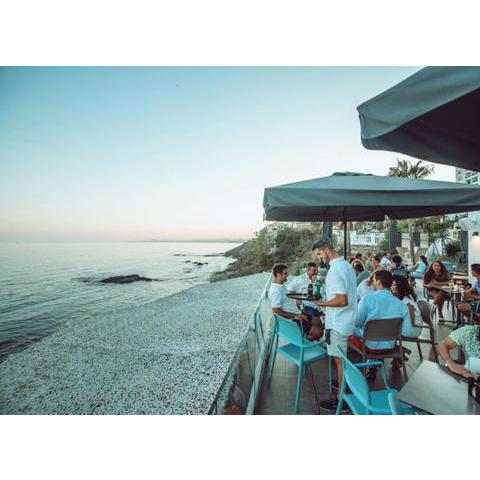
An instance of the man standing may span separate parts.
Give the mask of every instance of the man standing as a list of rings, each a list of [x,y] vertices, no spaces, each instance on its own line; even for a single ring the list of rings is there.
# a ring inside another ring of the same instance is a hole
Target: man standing
[[[337,368],[338,377],[337,390],[337,398],[333,400],[328,400],[321,402],[322,408],[332,411],[336,410],[338,403],[338,387],[342,381],[342,364],[338,350],[339,346],[346,354],[348,343],[348,337],[353,334],[357,311],[356,276],[352,266],[335,252],[330,239],[322,237],[313,245],[312,249],[317,256],[329,262],[330,266],[326,279],[326,300],[316,302],[318,306],[325,308],[325,333],[328,355],[334,357]],[[348,409],[345,403],[343,409]]]

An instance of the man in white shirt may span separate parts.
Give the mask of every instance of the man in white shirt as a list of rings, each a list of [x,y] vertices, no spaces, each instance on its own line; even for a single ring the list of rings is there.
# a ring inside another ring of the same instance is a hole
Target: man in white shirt
[[[296,321],[301,325],[304,332],[308,333],[307,338],[313,340],[318,339],[324,334],[321,325],[313,324],[309,321],[306,316],[302,314],[295,301],[287,296],[287,291],[285,284],[288,278],[288,270],[286,265],[282,264],[275,264],[272,271],[273,279],[269,291],[269,297],[271,304],[273,313],[282,317]]]
[[[306,270],[303,274],[296,277],[285,285],[289,292],[295,292],[302,293],[307,292],[308,285],[313,282],[318,273],[318,268],[316,262],[309,262],[306,267]],[[310,301],[303,301],[302,304],[310,314],[315,314],[319,315],[319,311],[318,307],[314,302]]]
[[[330,238],[321,237],[312,247],[317,256],[329,262],[330,266],[326,279],[326,300],[316,302],[318,306],[324,307],[326,312],[325,321],[327,348],[328,354],[334,358],[337,367],[338,377],[337,387],[341,385],[343,372],[341,359],[338,352],[338,346],[346,353],[348,344],[348,337],[353,334],[357,312],[356,276],[352,266],[335,252]],[[336,410],[338,399],[321,402],[322,407],[329,410]]]

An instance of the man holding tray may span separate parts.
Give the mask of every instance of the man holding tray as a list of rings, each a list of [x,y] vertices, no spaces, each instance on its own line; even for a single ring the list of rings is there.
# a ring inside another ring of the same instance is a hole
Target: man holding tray
[[[329,262],[330,268],[327,274],[325,283],[326,289],[326,298],[315,302],[320,307],[325,308],[325,335],[328,355],[334,358],[337,367],[338,377],[337,389],[341,384],[343,371],[341,359],[338,350],[339,346],[346,354],[348,343],[348,337],[353,334],[357,312],[357,302],[356,279],[355,271],[347,261],[336,253],[330,238],[322,237],[311,247],[318,257]],[[336,410],[338,403],[338,399],[321,402],[322,407],[328,410]]]

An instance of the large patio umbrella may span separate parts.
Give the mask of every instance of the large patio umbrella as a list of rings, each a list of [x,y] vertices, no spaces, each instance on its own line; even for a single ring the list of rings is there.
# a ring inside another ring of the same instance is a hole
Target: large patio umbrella
[[[263,203],[265,220],[318,222],[343,221],[345,230],[344,239],[344,252],[346,256],[346,221],[384,221],[385,215],[394,219],[418,218],[430,216],[480,210],[480,187],[475,185],[438,181],[393,177],[348,172],[338,173],[329,176],[282,185],[265,189]]]
[[[480,67],[426,67],[386,91],[357,107],[360,119],[362,144],[368,149],[393,151],[428,161],[479,171],[480,167]]]

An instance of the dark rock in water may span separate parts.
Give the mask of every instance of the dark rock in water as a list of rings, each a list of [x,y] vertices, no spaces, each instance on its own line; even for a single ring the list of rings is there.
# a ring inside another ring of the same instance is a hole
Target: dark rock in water
[[[191,261],[190,260],[186,260],[185,263],[190,263]]]
[[[216,257],[225,256],[224,253],[219,253],[217,254],[206,254],[202,256],[204,257]]]
[[[194,263],[192,264],[199,266],[206,265],[209,263],[207,262],[202,262],[204,263],[197,261],[191,263]]]
[[[177,254],[173,254],[173,256],[187,256],[187,254],[183,254],[175,253]]]
[[[132,274],[134,275],[115,276],[106,278],[107,279],[100,280],[100,283],[110,283],[123,284],[132,283],[138,281],[152,281],[152,279],[147,277],[142,277],[137,274]]]

